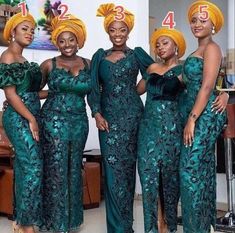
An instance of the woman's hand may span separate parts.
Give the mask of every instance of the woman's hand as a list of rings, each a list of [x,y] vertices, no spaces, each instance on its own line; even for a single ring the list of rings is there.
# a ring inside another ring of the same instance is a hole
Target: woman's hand
[[[229,96],[226,92],[223,92],[223,93],[217,96],[211,107],[211,111],[214,112],[212,111],[216,111],[216,113],[218,113],[222,114],[225,110],[228,102]]]
[[[192,145],[194,138],[195,121],[195,120],[190,117],[188,120],[186,125],[184,129],[184,145],[187,147]]]
[[[104,131],[105,129],[108,133],[109,132],[109,128],[108,123],[104,117],[103,119],[103,117],[100,113],[96,113],[95,115],[96,125],[98,129]]]
[[[29,124],[30,130],[34,139],[37,141],[39,141],[39,129],[38,124],[35,118],[31,118],[33,119],[29,121]]]

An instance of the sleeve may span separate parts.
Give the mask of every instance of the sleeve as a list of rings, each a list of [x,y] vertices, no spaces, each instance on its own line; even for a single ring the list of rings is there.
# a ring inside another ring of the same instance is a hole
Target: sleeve
[[[93,56],[91,62],[91,86],[92,88],[90,93],[87,98],[89,106],[90,106],[93,118],[96,113],[101,113],[101,108],[100,101],[101,95],[99,77],[99,66],[103,56],[104,52],[104,50],[103,49],[99,49]]]
[[[152,64],[154,63],[154,60],[140,47],[136,47],[134,50],[135,55],[138,62],[140,71],[143,78],[143,79],[147,80],[148,76],[149,76],[147,72],[147,68]]]
[[[4,89],[2,88],[9,86],[16,86],[20,84],[24,81],[24,68],[23,70],[19,63],[15,63],[11,64],[0,64],[0,88]]]

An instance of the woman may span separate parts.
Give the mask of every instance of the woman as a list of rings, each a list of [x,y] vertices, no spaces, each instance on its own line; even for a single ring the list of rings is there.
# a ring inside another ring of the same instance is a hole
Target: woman
[[[128,48],[126,43],[130,32],[134,25],[134,15],[125,9],[123,12],[124,16],[123,20],[116,20],[117,12],[114,4],[102,4],[98,10],[98,16],[104,17],[104,27],[109,36],[112,46],[109,50],[100,49],[93,55],[91,66],[91,72],[93,85],[93,89],[89,99],[89,103],[99,131],[99,136],[105,176],[105,199],[106,207],[107,233],[129,233],[133,232],[132,226],[133,222],[133,202],[134,200],[137,148],[137,133],[139,121],[143,110],[143,105],[139,96],[136,90],[136,82],[139,69],[144,76],[146,68],[154,61],[140,48],[133,49]]]
[[[42,145],[44,160],[43,198],[44,222],[43,230],[59,232],[68,232],[78,229],[83,221],[83,212],[82,179],[81,175],[83,151],[87,137],[88,131],[88,120],[86,112],[85,96],[90,92],[91,88],[89,65],[89,61],[82,57],[76,55],[77,51],[83,47],[86,39],[86,31],[84,23],[79,19],[69,14],[69,19],[61,20],[57,17],[52,20],[52,30],[51,37],[52,41],[58,48],[62,55],[47,60],[42,63],[41,67],[43,75],[43,86],[47,83],[49,89],[48,96],[41,110],[42,130]]]
[[[38,119],[40,107],[40,101],[37,91],[39,91],[41,80],[41,75],[39,66],[35,63],[29,63],[22,55],[23,49],[32,43],[34,37],[35,21],[33,17],[29,13],[24,17],[20,12],[8,20],[4,29],[3,36],[9,43],[8,47],[2,54],[0,60],[0,87],[4,89],[5,94],[8,104],[3,114],[3,125],[7,135],[12,143],[15,152],[14,163],[14,219],[20,227],[14,229],[15,232],[20,231],[24,233],[34,233],[34,225],[41,225],[41,204],[42,198],[41,194],[42,166],[42,158],[39,145],[39,140]]]
[[[190,7],[188,11],[188,17],[193,35],[198,39],[198,48],[186,60],[184,66],[184,79],[187,89],[187,94],[185,95],[184,120],[186,124],[184,130],[184,145],[181,150],[180,167],[181,195],[183,224],[185,233],[210,233],[211,225],[215,226],[216,212],[216,182],[215,159],[214,153],[215,149],[214,145],[218,136],[222,130],[226,119],[225,113],[221,114],[217,114],[211,111],[211,106],[216,97],[215,92],[215,84],[220,68],[222,57],[221,50],[218,44],[213,41],[212,36],[220,30],[223,25],[224,20],[222,12],[215,4],[205,1],[196,1]],[[205,20],[205,12],[202,14],[199,13],[200,6],[207,6],[206,11],[209,17]]]
[[[179,161],[182,133],[182,123],[180,115],[178,103],[179,95],[183,88],[182,79],[182,66],[178,59],[183,56],[185,52],[186,46],[184,38],[181,32],[175,29],[159,28],[151,35],[151,45],[154,50],[156,55],[164,62],[160,63],[153,63],[147,70],[149,74],[147,80],[142,79],[138,85],[139,94],[147,91],[147,97],[143,116],[140,125],[138,140],[138,167],[142,188],[144,212],[145,232],[158,232],[162,233],[171,232],[176,232],[177,228],[177,208],[179,196]]]

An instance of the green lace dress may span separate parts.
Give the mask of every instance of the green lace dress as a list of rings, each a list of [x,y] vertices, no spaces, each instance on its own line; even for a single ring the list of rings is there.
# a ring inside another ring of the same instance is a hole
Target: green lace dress
[[[132,228],[133,220],[133,206],[135,187],[136,161],[137,157],[137,134],[139,122],[143,111],[143,104],[136,90],[137,76],[140,70],[143,76],[145,74],[145,70],[153,61],[140,47],[133,50],[128,48],[125,52],[125,58],[121,59],[114,63],[105,58],[113,51],[100,49],[93,55],[91,68],[93,88],[89,101],[93,115],[99,111],[109,123],[109,133],[105,131],[99,131],[99,135],[101,151],[103,158],[103,164],[105,176],[105,201],[106,207],[107,233],[129,233],[133,232]]]
[[[28,121],[17,112],[15,110],[10,104],[3,113],[3,125],[7,135],[13,146],[15,151],[14,162],[14,218],[16,222],[22,225],[40,225],[41,223],[42,188],[41,184],[42,180],[42,157],[39,144],[33,138],[30,130]],[[39,90],[41,81],[41,73],[39,67],[36,63],[31,63],[27,62],[22,63],[0,64],[0,89],[9,86],[15,86],[17,94],[18,94],[28,109],[36,118],[39,124],[40,101],[37,92]]]
[[[69,232],[78,228],[83,223],[83,203],[82,178],[81,174],[82,170],[82,161],[83,153],[88,133],[88,120],[86,111],[85,96],[91,91],[90,73],[88,65],[85,59],[83,60],[85,68],[75,77],[64,69],[56,67],[56,60],[54,57],[52,60],[53,67],[47,81],[49,92],[48,97],[43,105],[41,112],[42,128],[42,147],[44,159],[43,199],[43,211],[44,225],[41,230],[57,232]]]
[[[138,137],[138,170],[140,177],[142,187],[145,233],[158,233],[157,219],[158,213],[158,198],[161,198],[162,207],[164,210],[166,223],[167,223],[169,232],[176,232],[177,226],[177,208],[179,197],[179,160],[182,137],[182,121],[179,113],[178,98],[182,85],[178,78],[178,77],[182,72],[182,64],[174,67],[162,75],[154,73],[150,74],[146,81],[147,96],[144,113],[140,125]]]
[[[216,114],[215,112],[211,112],[211,106],[216,97],[214,91],[210,96],[207,105],[196,122],[195,129],[194,141],[192,146],[187,148],[183,145],[181,150],[180,167],[181,197],[182,208],[183,226],[185,233],[210,233],[210,225],[215,225],[216,213],[216,181],[215,158],[215,143],[217,138],[221,132],[226,120],[226,114]],[[187,88],[187,92],[184,98],[184,105],[180,107],[183,114],[184,123],[186,123],[189,114],[192,109],[201,86],[203,74],[203,59],[191,56],[186,59],[184,66],[184,79]]]

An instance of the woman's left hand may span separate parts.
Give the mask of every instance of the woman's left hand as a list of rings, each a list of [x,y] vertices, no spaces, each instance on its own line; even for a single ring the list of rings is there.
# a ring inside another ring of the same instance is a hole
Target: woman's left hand
[[[195,121],[193,119],[189,118],[186,125],[184,129],[184,145],[187,147],[192,145],[194,138],[194,137]]]
[[[218,113],[222,114],[225,110],[228,102],[229,96],[226,92],[223,92],[223,93],[217,96],[211,107],[211,111],[213,112],[214,110],[217,114]]]

